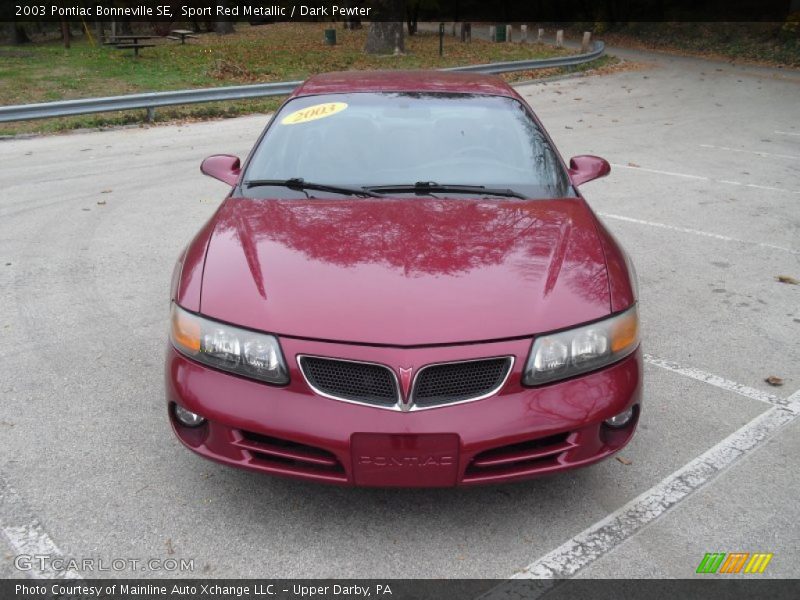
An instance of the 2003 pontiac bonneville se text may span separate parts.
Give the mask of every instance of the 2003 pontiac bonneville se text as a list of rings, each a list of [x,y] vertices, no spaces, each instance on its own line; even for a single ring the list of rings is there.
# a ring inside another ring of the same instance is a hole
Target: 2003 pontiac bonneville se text
[[[632,263],[577,190],[579,185],[609,173],[609,163],[595,156],[575,156],[566,165],[532,110],[513,89],[497,77],[443,72],[326,73],[307,80],[275,114],[243,165],[235,156],[215,155],[204,160],[201,170],[233,187],[226,200],[181,254],[174,272],[171,291],[171,331],[166,362],[166,390],[170,422],[182,443],[200,455],[230,466],[320,482],[365,486],[436,487],[508,482],[587,465],[612,455],[630,441],[639,418],[643,384],[636,283]]]

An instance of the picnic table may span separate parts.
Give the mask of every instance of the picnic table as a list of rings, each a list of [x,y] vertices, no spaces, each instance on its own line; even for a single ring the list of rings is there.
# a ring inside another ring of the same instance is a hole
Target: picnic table
[[[185,44],[186,38],[197,38],[197,37],[192,30],[176,29],[169,32],[173,35],[167,36],[169,38],[167,39],[180,40],[182,45]]]
[[[139,40],[147,40],[159,37],[153,35],[134,34],[130,35],[117,35],[111,43],[115,45],[117,49],[133,49],[135,58],[139,56],[139,51],[141,48],[154,47],[156,44],[148,43],[140,43]]]

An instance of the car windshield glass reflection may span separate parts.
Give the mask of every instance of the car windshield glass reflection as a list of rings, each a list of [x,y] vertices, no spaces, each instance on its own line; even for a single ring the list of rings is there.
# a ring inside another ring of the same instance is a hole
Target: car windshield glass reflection
[[[435,182],[442,188],[477,186],[498,190],[509,190],[528,198],[554,198],[572,195],[566,174],[555,153],[531,116],[517,100],[505,97],[467,94],[419,93],[353,93],[302,97],[291,101],[277,114],[255,152],[245,175],[245,181],[302,179],[308,182],[359,189],[403,186],[407,189],[392,189],[392,194],[431,195],[435,190],[421,190],[414,186],[417,182]],[[284,196],[292,191],[260,186],[243,190],[244,195],[255,197]],[[442,189],[446,195],[460,195],[457,189]]]

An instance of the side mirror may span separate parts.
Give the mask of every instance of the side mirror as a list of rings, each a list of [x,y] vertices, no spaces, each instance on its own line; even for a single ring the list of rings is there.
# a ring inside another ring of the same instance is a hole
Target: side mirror
[[[604,159],[596,156],[588,155],[579,155],[570,159],[569,166],[569,172],[570,178],[574,186],[578,186],[582,184],[605,176],[610,173],[611,168],[608,162]]]
[[[221,181],[231,186],[236,184],[240,175],[240,158],[230,155],[212,155],[203,160],[200,167],[202,173]]]

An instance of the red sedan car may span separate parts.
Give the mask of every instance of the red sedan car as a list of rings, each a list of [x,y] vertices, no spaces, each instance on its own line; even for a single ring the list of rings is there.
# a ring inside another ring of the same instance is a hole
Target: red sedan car
[[[318,75],[305,82],[274,115],[243,166],[237,157],[218,155],[204,160],[201,171],[232,186],[230,194],[181,255],[173,275],[170,342],[166,362],[166,389],[170,419],[177,437],[194,452],[224,464],[265,473],[336,484],[423,487],[483,484],[518,480],[591,464],[616,452],[631,439],[639,417],[642,377],[635,276],[629,259],[577,190],[578,185],[609,173],[609,163],[594,156],[577,156],[565,164],[533,111],[501,78],[444,72],[361,72]]]

